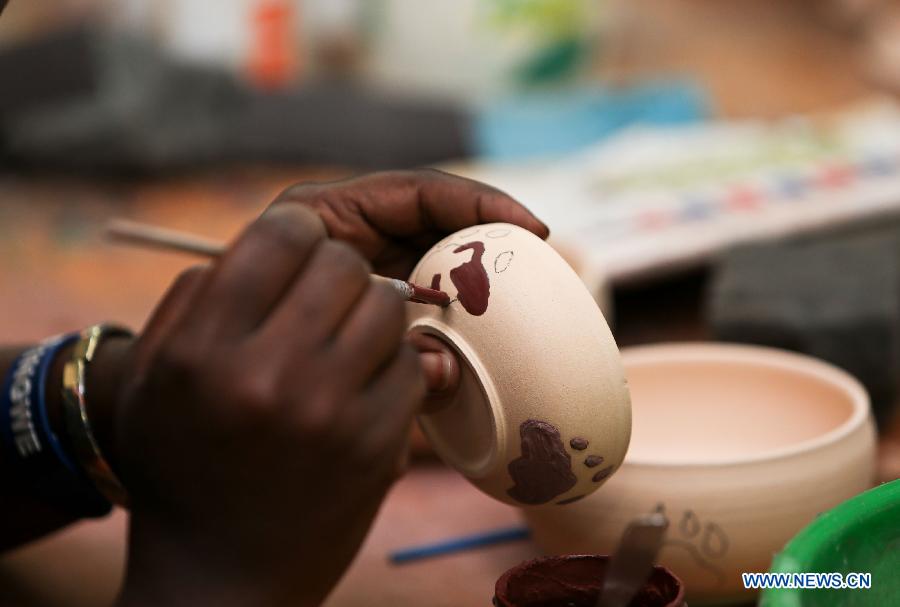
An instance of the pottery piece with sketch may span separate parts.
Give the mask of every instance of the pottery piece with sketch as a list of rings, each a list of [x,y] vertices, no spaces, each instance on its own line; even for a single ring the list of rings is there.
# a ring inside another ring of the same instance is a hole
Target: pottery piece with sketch
[[[631,429],[630,401],[618,350],[599,308],[575,272],[547,243],[525,230],[509,224],[495,223],[466,228],[440,241],[422,259],[409,277],[414,283],[447,291],[453,301],[447,308],[409,304],[411,332],[425,332],[447,342],[461,359],[461,387],[453,401],[439,411],[420,415],[419,422],[436,453],[488,495],[517,506],[566,505],[595,491],[617,470],[627,450]]]

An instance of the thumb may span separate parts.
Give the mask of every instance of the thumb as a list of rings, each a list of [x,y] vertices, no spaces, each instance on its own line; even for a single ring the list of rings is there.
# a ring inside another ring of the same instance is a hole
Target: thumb
[[[458,388],[460,377],[459,363],[455,353],[442,341],[432,336],[421,334],[414,334],[409,337],[409,341],[419,352],[419,358],[425,378],[428,391],[428,398],[451,396]]]
[[[420,361],[424,374],[427,388],[429,393],[442,393],[450,391],[453,387],[454,379],[458,382],[458,367],[454,356],[448,352],[420,352]]]

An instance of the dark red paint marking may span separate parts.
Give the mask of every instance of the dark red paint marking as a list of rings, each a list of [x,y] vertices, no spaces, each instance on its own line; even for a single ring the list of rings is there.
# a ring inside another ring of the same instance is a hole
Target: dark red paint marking
[[[605,479],[610,476],[613,470],[613,466],[609,466],[602,469],[595,474],[591,479],[595,482],[599,482]]]
[[[450,278],[457,290],[459,302],[468,313],[477,316],[484,314],[487,309],[490,292],[490,285],[487,273],[482,262],[482,258],[485,250],[484,242],[475,241],[456,247],[453,252],[460,253],[469,250],[474,251],[470,261],[466,262],[450,271]]]
[[[595,455],[590,455],[585,458],[584,463],[589,468],[595,467],[602,463],[605,459],[601,456]]]
[[[441,290],[441,277],[442,279],[440,272],[433,275],[431,283],[430,288],[434,290]]]
[[[557,502],[558,505],[565,505],[570,504],[582,499],[587,496],[584,494],[580,495],[578,495],[574,497],[569,498]]]
[[[568,491],[575,486],[577,479],[571,469],[571,457],[566,451],[559,430],[549,423],[531,419],[522,423],[520,427],[521,449],[522,455],[508,464],[508,472],[516,485],[507,490],[508,495],[521,503],[532,505],[543,504]]]
[[[579,437],[575,437],[570,440],[570,444],[571,448],[579,451],[584,450],[589,446],[589,440]]]

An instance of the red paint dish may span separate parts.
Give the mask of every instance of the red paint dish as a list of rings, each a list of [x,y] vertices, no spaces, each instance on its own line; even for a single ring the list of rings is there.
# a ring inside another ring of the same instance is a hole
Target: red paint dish
[[[504,573],[498,580],[495,587],[494,606],[503,607],[595,607],[609,563],[609,556],[593,555],[563,555],[540,558],[522,563]],[[683,583],[670,571],[663,566],[655,566],[647,583],[632,601],[629,607],[685,607]]]

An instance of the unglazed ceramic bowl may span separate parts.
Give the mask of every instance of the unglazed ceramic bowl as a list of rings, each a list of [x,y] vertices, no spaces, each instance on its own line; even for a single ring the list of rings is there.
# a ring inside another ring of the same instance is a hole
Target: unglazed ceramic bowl
[[[578,276],[549,245],[526,230],[498,222],[465,229],[446,238],[431,249],[412,272],[410,281],[446,291],[453,300],[447,308],[410,304],[410,331],[428,333],[448,343],[461,359],[461,386],[451,402],[441,410],[419,416],[420,425],[437,454],[487,494],[512,505],[529,506],[567,504],[593,492],[620,466],[628,446],[631,429],[630,401],[618,350],[600,310]]]
[[[671,519],[666,541],[658,560],[684,581],[690,605],[749,600],[752,596],[743,589],[740,572],[766,572],[774,552],[819,513],[870,487],[874,476],[875,435],[867,395],[859,383],[843,371],[812,358],[769,348],[720,344],[676,344],[624,349],[623,360],[633,399],[634,429],[630,450],[619,473],[598,492],[577,503],[557,510],[542,509],[524,512],[539,545],[550,553],[611,552],[632,517],[661,509]]]

